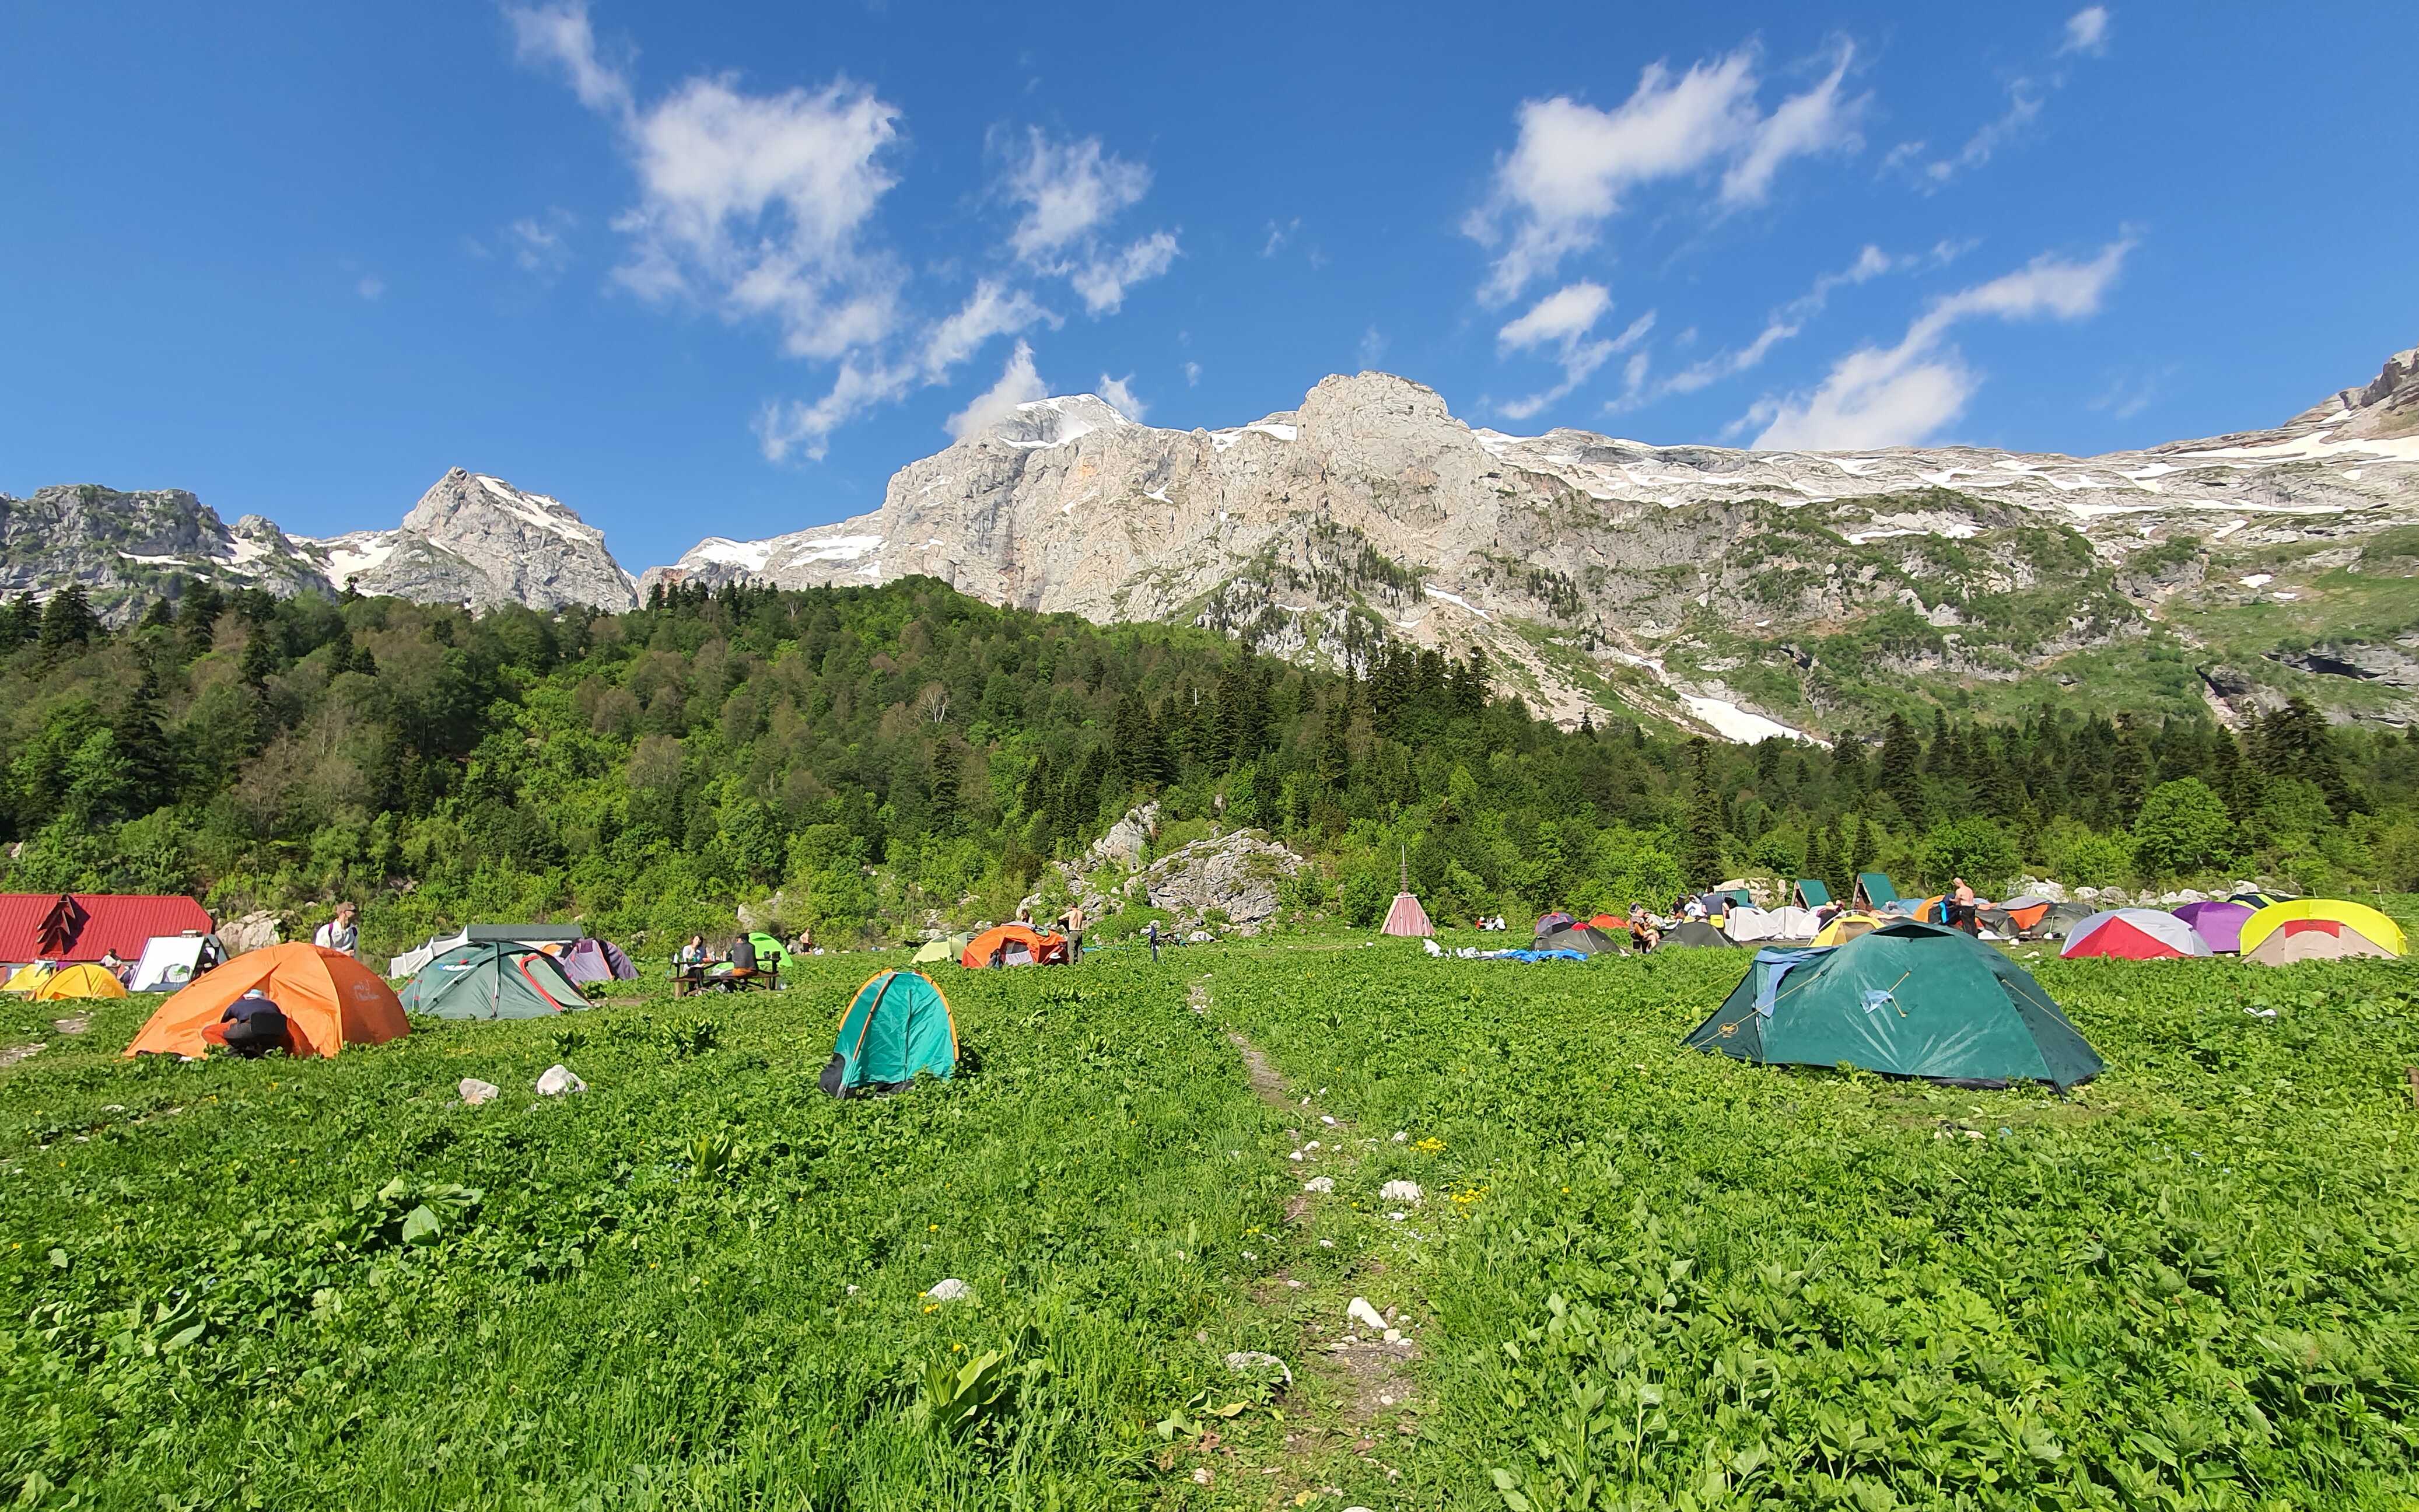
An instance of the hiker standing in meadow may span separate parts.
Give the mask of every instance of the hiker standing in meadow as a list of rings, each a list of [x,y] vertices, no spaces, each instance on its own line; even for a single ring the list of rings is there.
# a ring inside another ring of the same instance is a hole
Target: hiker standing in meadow
[[[1082,906],[1079,903],[1071,905],[1064,918],[1070,945],[1069,959],[1071,964],[1081,960],[1083,950],[1083,933],[1086,919]]]
[[[347,901],[338,904],[332,918],[316,932],[313,942],[316,947],[336,950],[359,959],[358,909],[352,902]]]

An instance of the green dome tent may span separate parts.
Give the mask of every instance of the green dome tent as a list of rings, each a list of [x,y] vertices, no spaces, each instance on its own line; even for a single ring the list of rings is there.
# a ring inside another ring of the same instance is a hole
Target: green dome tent
[[[1965,1084],[2001,1084],[2022,1080],[2048,1082],[2062,1090],[2099,1074],[2103,1062],[2032,978],[1995,949],[1946,927],[1903,921],[1886,925],[1835,949],[1770,949],[1760,951],[1746,977],[1716,1012],[1687,1038],[1686,1044],[1764,1064],[1850,1065],[1873,1072]]]
[[[945,998],[932,981],[917,972],[885,971],[860,986],[842,1020],[831,1058],[820,1077],[823,1089],[840,1099],[901,1088],[924,1071],[944,1078],[952,1076],[958,1057],[953,1019]]]
[[[506,941],[475,941],[447,949],[423,966],[399,995],[406,1012],[458,1019],[527,1019],[588,1008],[587,1000],[555,960],[533,947]]]

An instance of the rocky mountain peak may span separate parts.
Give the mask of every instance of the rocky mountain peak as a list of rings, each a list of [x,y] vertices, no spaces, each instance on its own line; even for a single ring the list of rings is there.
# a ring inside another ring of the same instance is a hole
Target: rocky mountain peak
[[[1026,402],[1016,407],[1012,412],[966,439],[973,442],[994,441],[1020,448],[1039,448],[1064,445],[1094,431],[1136,426],[1135,423],[1100,396],[1085,393]]]

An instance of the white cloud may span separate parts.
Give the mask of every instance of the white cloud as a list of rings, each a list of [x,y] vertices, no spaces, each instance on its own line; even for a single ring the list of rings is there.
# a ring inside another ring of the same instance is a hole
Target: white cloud
[[[1861,285],[1893,270],[1944,264],[1961,251],[1942,242],[1930,254],[1893,257],[1869,243],[1846,269],[1819,275],[1806,293],[1772,313],[1759,334],[1746,347],[1701,360],[1660,382],[1652,393],[1641,393],[1635,386],[1616,406],[1647,402],[1672,393],[1693,393],[1759,366],[1776,346],[1801,333],[1806,324],[1824,310],[1831,294],[1841,287]]]
[[[1025,290],[1009,288],[995,279],[980,280],[963,308],[934,326],[925,340],[921,362],[927,377],[935,382],[995,336],[1019,332],[1038,322],[1047,321],[1054,329],[1060,323],[1057,317],[1036,302]]]
[[[1011,249],[1020,259],[1040,264],[1093,234],[1115,215],[1144,198],[1151,180],[1148,168],[1106,154],[1098,137],[1054,145],[1039,128],[1031,128],[1025,153],[1011,166],[1004,188],[1009,196],[1027,207],[1010,237]]]
[[[1365,328],[1357,348],[1358,361],[1363,370],[1375,369],[1383,363],[1389,347],[1388,339],[1373,322]]]
[[[2111,26],[2111,13],[2106,6],[2093,5],[2074,13],[2066,23],[2064,42],[2058,50],[2059,55],[2077,54],[2095,57],[2106,55]]]
[[[818,462],[826,455],[829,435],[850,420],[879,404],[893,402],[913,386],[914,373],[853,356],[842,360],[831,391],[811,404],[801,401],[775,401],[763,406],[755,426],[763,456],[772,463],[785,462],[793,451]]]
[[[1135,394],[1131,385],[1133,375],[1130,373],[1120,379],[1102,373],[1097,393],[1130,420],[1140,422],[1145,418],[1148,408],[1148,403]]]
[[[1182,369],[1188,387],[1196,386],[1202,372],[1201,366],[1197,362],[1188,361],[1183,363]]]
[[[1498,252],[1480,295],[1489,304],[1508,302],[1533,281],[1551,275],[1564,256],[1593,244],[1630,191],[1643,184],[1727,165],[1721,191],[1725,203],[1751,203],[1766,193],[1780,166],[1793,157],[1853,146],[1863,101],[1840,98],[1853,53],[1842,47],[1830,75],[1766,117],[1759,109],[1755,52],[1746,47],[1676,75],[1661,61],[1646,66],[1627,100],[1607,111],[1563,97],[1524,101],[1518,110],[1517,145],[1498,161],[1489,198],[1463,221],[1465,234]]]
[[[2134,243],[2120,239],[2086,263],[2042,255],[2017,271],[1937,300],[1915,320],[1896,347],[1860,348],[1841,359],[1812,393],[1760,401],[1738,424],[1763,426],[1753,444],[1759,448],[1824,450],[1922,443],[1960,416],[1983,378],[1945,342],[1957,322],[1975,317],[2077,319],[2097,313]]]
[[[501,232],[501,241],[511,251],[515,264],[524,271],[550,280],[565,270],[571,257],[566,234],[577,224],[575,216],[558,208],[550,209],[544,217],[523,217],[506,225]]]
[[[1260,255],[1263,258],[1274,256],[1299,230],[1302,223],[1297,217],[1282,223],[1271,220],[1268,224],[1265,242]]]
[[[504,13],[514,32],[517,57],[524,62],[551,62],[562,67],[582,104],[599,113],[627,115],[633,107],[629,85],[622,69],[600,60],[585,0],[562,0],[558,4],[536,7],[506,6]]]
[[[945,427],[955,440],[963,440],[1010,415],[1019,405],[1048,396],[1048,387],[1037,373],[1029,343],[1018,341],[998,380],[947,421]]]
[[[361,278],[356,285],[357,294],[365,301],[377,301],[387,290],[387,285],[382,278],[375,274],[369,274]]]
[[[1119,310],[1127,288],[1165,272],[1179,254],[1178,240],[1173,233],[1163,231],[1151,234],[1119,251],[1101,253],[1069,273],[1071,285],[1085,302],[1088,312],[1096,316]]]
[[[1003,195],[1025,208],[1009,237],[1009,249],[1018,261],[1042,276],[1066,278],[1093,316],[1117,311],[1129,287],[1165,272],[1179,253],[1178,238],[1171,232],[1159,230],[1119,249],[1103,241],[1109,224],[1146,196],[1150,183],[1149,169],[1106,152],[1098,137],[1055,144],[1040,128],[1031,128],[999,187]]]
[[[1780,167],[1791,158],[1833,150],[1852,150],[1862,143],[1857,127],[1871,99],[1870,95],[1844,100],[1841,90],[1854,58],[1854,48],[1843,43],[1831,70],[1816,86],[1785,100],[1753,131],[1746,149],[1723,176],[1721,192],[1724,202],[1740,206],[1763,201]]]
[[[766,316],[780,326],[786,352],[828,360],[882,340],[896,330],[898,272],[892,259],[863,245],[863,236],[882,196],[897,182],[881,160],[897,137],[899,112],[865,87],[842,79],[815,91],[793,89],[774,97],[743,95],[724,80],[692,79],[632,120],[631,137],[642,191],[641,202],[615,224],[633,238],[633,252],[616,278],[643,298],[659,301],[686,295],[718,304],[729,316]]]
[[[2039,86],[2029,78],[2017,78],[2009,86],[2009,107],[2001,116],[1980,127],[1955,156],[1934,161],[1922,166],[1919,180],[1927,189],[1946,185],[1961,173],[1985,165],[2000,148],[2025,132],[2041,115],[2046,100]],[[1885,166],[1903,165],[1920,153],[1923,143],[1903,144],[1886,160]]]
[[[1581,280],[1540,300],[1529,312],[1503,326],[1497,334],[1500,353],[1549,347],[1564,374],[1563,381],[1547,390],[1496,406],[1502,414],[1514,420],[1524,420],[1566,396],[1617,353],[1637,344],[1652,328],[1656,316],[1651,311],[1636,319],[1618,338],[1588,339],[1597,321],[1611,309],[1612,301],[1603,285]]]
[[[1552,341],[1565,341],[1589,330],[1612,305],[1608,290],[1600,284],[1583,281],[1566,286],[1543,299],[1526,314],[1504,325],[1498,332],[1499,347],[1505,350],[1519,349]]]

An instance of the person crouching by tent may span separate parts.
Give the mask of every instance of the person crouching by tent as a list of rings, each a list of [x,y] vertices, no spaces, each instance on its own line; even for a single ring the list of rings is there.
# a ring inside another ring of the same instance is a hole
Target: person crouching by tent
[[[204,1031],[204,1038],[217,1042],[242,1058],[257,1058],[273,1050],[291,1052],[288,1021],[279,1005],[255,988],[229,1004],[218,1024]]]

